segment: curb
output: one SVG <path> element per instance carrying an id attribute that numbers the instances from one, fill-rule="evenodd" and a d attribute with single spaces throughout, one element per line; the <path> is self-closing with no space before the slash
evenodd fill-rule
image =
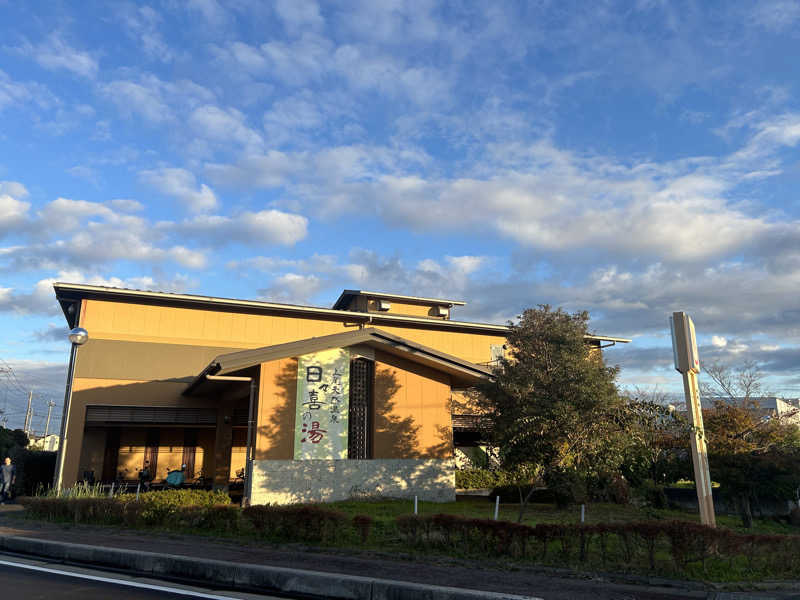
<path id="1" fill-rule="evenodd" d="M 350 575 L 252 564 L 244 564 L 182 556 L 11 536 L 0 536 L 0 551 L 46 558 L 86 566 L 106 568 L 162 578 L 170 578 L 217 585 L 244 591 L 270 592 L 312 598 L 327 598 L 341 600 L 541 600 L 534 597 L 423 584 Z"/>

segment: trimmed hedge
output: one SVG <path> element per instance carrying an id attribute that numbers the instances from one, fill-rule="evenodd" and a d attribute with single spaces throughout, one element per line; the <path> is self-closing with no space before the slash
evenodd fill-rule
<path id="1" fill-rule="evenodd" d="M 694 576 L 707 573 L 712 566 L 722 566 L 742 579 L 765 575 L 795 577 L 800 570 L 800 535 L 747 535 L 724 529 L 717 529 L 686 521 L 650 521 L 591 525 L 569 524 L 539 524 L 533 527 L 512 522 L 462 518 L 454 515 L 439 514 L 431 516 L 406 515 L 396 519 L 398 532 L 407 545 L 426 550 L 451 550 L 456 547 L 465 555 L 480 557 L 504 557 L 561 565 L 600 565 L 626 571 L 668 572 Z"/>
<path id="2" fill-rule="evenodd" d="M 360 515 L 351 518 L 340 512 L 317 505 L 255 506 L 242 509 L 236 505 L 213 503 L 214 494 L 193 490 L 180 490 L 182 500 L 200 499 L 198 504 L 177 506 L 169 500 L 143 499 L 168 492 L 144 493 L 138 502 L 129 498 L 20 498 L 30 516 L 53 521 L 117 525 L 255 537 L 276 542 L 293 542 L 348 546 L 372 542 L 382 547 L 486 559 L 505 559 L 530 563 L 676 575 L 693 578 L 713 577 L 738 580 L 777 577 L 795 578 L 800 569 L 800 535 L 747 535 L 724 529 L 716 529 L 686 521 L 650 521 L 588 525 L 572 524 L 541 524 L 531 526 L 505 521 L 474 519 L 445 514 L 427 516 L 405 515 L 390 521 L 375 523 L 370 516 Z"/>
<path id="3" fill-rule="evenodd" d="M 165 529 L 170 530 L 255 535 L 274 541 L 317 543 L 367 543 L 372 530 L 373 518 L 361 514 L 351 519 L 345 514 L 315 505 L 253 506 L 243 509 L 230 503 L 229 497 L 223 492 L 208 492 L 200 490 L 170 490 L 140 494 L 138 502 L 134 494 L 126 494 L 115 497 L 22 497 L 19 502 L 26 507 L 29 516 L 50 521 Z"/>

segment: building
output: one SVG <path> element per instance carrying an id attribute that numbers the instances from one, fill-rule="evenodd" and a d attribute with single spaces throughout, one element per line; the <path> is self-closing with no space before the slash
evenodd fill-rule
<path id="1" fill-rule="evenodd" d="M 69 486 L 80 480 L 136 480 L 145 465 L 157 481 L 184 464 L 188 479 L 204 478 L 218 488 L 247 480 L 245 492 L 253 503 L 333 500 L 362 495 L 416 496 L 433 501 L 454 498 L 452 395 L 490 375 L 490 363 L 503 353 L 506 326 L 453 320 L 450 313 L 464 302 L 345 290 L 331 309 L 314 307 L 62 283 L 53 286 L 69 326 L 87 329 L 90 341 L 77 349 L 69 378 L 72 397 L 65 410 L 65 432 L 57 465 L 59 485 Z M 629 340 L 589 335 L 586 342 L 596 347 Z"/>
<path id="2" fill-rule="evenodd" d="M 36 437 L 31 437 L 29 442 L 28 449 L 51 452 L 55 452 L 58 450 L 60 438 L 55 434 L 50 434 L 46 436 Z"/>
<path id="3" fill-rule="evenodd" d="M 761 420 L 767 420 L 777 418 L 782 419 L 789 423 L 800 424 L 800 398 L 782 398 L 774 396 L 740 397 L 711 397 L 702 397 L 701 405 L 704 410 L 713 408 L 717 401 L 732 406 L 746 409 Z M 685 402 L 678 406 L 678 411 L 685 412 Z"/>

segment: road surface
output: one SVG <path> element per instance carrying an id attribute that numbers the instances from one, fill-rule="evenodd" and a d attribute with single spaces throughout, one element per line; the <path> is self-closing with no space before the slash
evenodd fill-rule
<path id="1" fill-rule="evenodd" d="M 236 592 L 212 590 L 114 573 L 98 571 L 0 554 L 0 580 L 3 584 L 3 589 L 14 597 L 30 600 L 106 600 L 110 598 L 116 600 L 279 600 L 274 597 Z"/>

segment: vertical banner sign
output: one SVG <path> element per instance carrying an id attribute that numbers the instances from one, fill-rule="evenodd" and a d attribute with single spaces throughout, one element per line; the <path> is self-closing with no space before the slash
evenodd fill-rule
<path id="1" fill-rule="evenodd" d="M 684 388 L 687 409 L 694 432 L 690 437 L 695 480 L 701 519 L 701 523 L 714 527 L 716 523 L 710 475 L 698 383 L 700 367 L 694 324 L 691 318 L 683 312 L 675 312 L 670 319 L 675 369 L 683 375 Z"/>
<path id="2" fill-rule="evenodd" d="M 346 459 L 348 455 L 348 430 L 350 355 L 349 350 L 338 348 L 300 356 L 298 362 L 294 454 L 294 460 L 311 459 Z"/>

